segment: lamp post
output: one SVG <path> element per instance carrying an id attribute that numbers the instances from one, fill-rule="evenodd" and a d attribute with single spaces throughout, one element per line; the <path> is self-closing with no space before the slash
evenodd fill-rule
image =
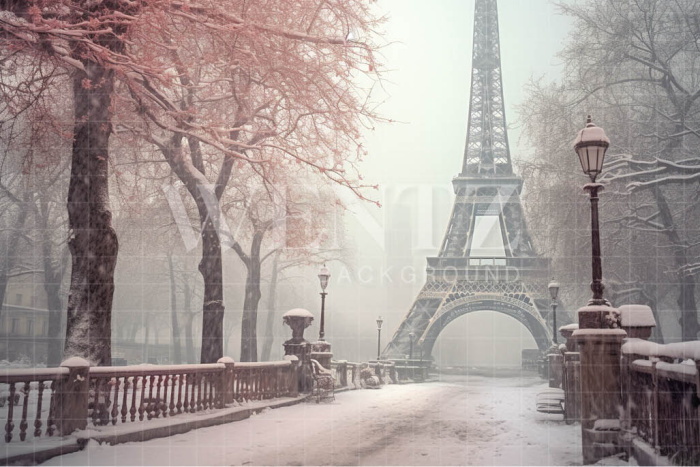
<path id="1" fill-rule="evenodd" d="M 376 321 L 377 325 L 378 336 L 377 353 L 377 361 L 381 360 L 380 359 L 381 353 L 381 330 L 383 322 L 383 320 L 381 316 L 379 316 Z"/>
<path id="2" fill-rule="evenodd" d="M 329 269 L 324 265 L 320 269 L 318 275 L 322 291 L 320 294 L 322 299 L 321 318 L 320 325 L 319 340 L 324 342 L 324 338 L 325 332 L 324 333 L 325 318 L 325 298 L 327 294 L 325 291 L 328 284 L 329 279 L 331 275 Z"/>
<path id="3" fill-rule="evenodd" d="M 552 301 L 551 302 L 552 311 L 553 327 L 553 340 L 554 344 L 558 344 L 557 337 L 556 314 L 557 298 L 560 286 L 558 282 L 553 279 L 548 285 L 548 287 Z"/>
<path id="4" fill-rule="evenodd" d="M 607 301 L 603 298 L 602 267 L 598 207 L 598 192 L 603 189 L 603 185 L 596 183 L 596 178 L 602 171 L 604 157 L 610 142 L 603 129 L 594 125 L 589 114 L 587 118 L 587 124 L 585 128 L 580 130 L 574 143 L 574 149 L 578 156 L 584 173 L 590 177 L 591 183 L 584 185 L 584 190 L 589 192 L 591 204 L 592 265 L 592 280 L 591 287 L 593 296 L 588 305 L 606 305 Z"/>
<path id="5" fill-rule="evenodd" d="M 409 333 L 410 345 L 409 360 L 412 360 L 413 356 L 413 345 L 415 337 L 415 333 L 411 332 Z"/>

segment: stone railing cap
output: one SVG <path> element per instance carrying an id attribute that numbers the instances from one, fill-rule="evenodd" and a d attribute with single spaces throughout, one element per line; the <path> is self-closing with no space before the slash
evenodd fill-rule
<path id="1" fill-rule="evenodd" d="M 217 360 L 217 363 L 225 363 L 223 364 L 230 363 L 235 363 L 234 359 L 230 358 L 232 357 L 225 356 Z"/>
<path id="2" fill-rule="evenodd" d="M 86 360 L 80 357 L 75 356 L 67 359 L 61 362 L 60 366 L 63 367 L 73 368 L 74 367 L 91 367 L 90 363 Z"/>

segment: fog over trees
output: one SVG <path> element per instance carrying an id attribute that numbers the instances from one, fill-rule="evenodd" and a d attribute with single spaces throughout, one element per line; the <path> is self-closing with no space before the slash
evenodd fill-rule
<path id="1" fill-rule="evenodd" d="M 600 181 L 606 186 L 601 199 L 604 269 L 608 298 L 616 305 L 627 303 L 650 304 L 661 324 L 656 330 L 658 340 L 696 340 L 698 331 L 695 265 L 698 261 L 697 191 L 700 95 L 700 52 L 698 48 L 700 5 L 692 1 L 667 2 L 659 0 L 633 2 L 595 1 L 567 2 L 560 5 L 562 13 L 573 18 L 573 32 L 560 54 L 565 70 L 561 81 L 534 80 L 529 87 L 529 97 L 520 108 L 526 140 L 538 149 L 531 159 L 522 163 L 525 177 L 529 184 L 527 202 L 531 221 L 541 248 L 555 257 L 557 273 L 568 282 L 585 282 L 589 264 L 578 259 L 585 256 L 590 248 L 587 201 L 577 188 L 585 183 L 571 154 L 571 136 L 584 126 L 584 116 L 591 114 L 594 122 L 605 129 L 612 143 Z M 582 303 L 586 297 L 580 296 L 575 303 Z"/>
<path id="2" fill-rule="evenodd" d="M 69 277 L 64 357 L 81 356 L 98 365 L 110 365 L 114 318 L 112 312 L 120 242 L 141 252 L 141 280 L 147 275 L 169 277 L 170 293 L 143 296 L 145 344 L 149 338 L 149 328 L 161 326 L 153 315 L 160 306 L 171 308 L 169 327 L 180 329 L 177 311 L 178 281 L 173 255 L 180 249 L 178 237 L 166 234 L 187 218 L 171 219 L 162 198 L 164 183 L 169 184 L 171 195 L 187 195 L 182 205 L 199 219 L 201 291 L 187 283 L 183 292 L 187 324 L 195 296 L 201 304 L 201 363 L 213 362 L 224 355 L 224 300 L 222 243 L 222 203 L 235 204 L 237 196 L 250 211 L 252 198 L 286 199 L 288 185 L 329 186 L 318 209 L 334 209 L 339 202 L 335 190 L 349 190 L 362 199 L 372 199 L 355 166 L 364 154 L 359 130 L 377 119 L 370 92 L 382 66 L 375 60 L 377 20 L 364 2 L 135 2 L 10 2 L 1 4 L 0 27 L 4 76 L 2 91 L 4 183 L 19 177 L 18 187 L 47 172 L 66 167 L 69 152 L 69 171 L 57 177 L 67 189 L 68 245 L 72 259 Z M 262 257 L 276 248 L 264 244 L 264 234 L 273 228 L 276 219 L 242 209 L 226 209 L 225 215 L 248 216 L 250 248 L 245 254 L 238 239 L 226 238 L 248 269 L 241 337 L 242 359 L 256 360 L 255 318 L 260 294 Z M 12 200 L 10 187 L 6 189 L 11 230 L 7 236 L 7 250 L 16 251 L 28 214 L 27 203 L 37 203 L 38 217 L 51 215 L 30 190 Z M 144 253 L 157 251 L 168 259 L 143 267 Z M 295 217 L 294 202 L 269 211 Z M 10 254 L 3 265 L 3 278 L 16 267 Z M 46 270 L 52 284 L 62 279 L 51 264 Z M 47 248 L 44 257 L 60 260 L 60 249 Z M 149 217 L 139 236 L 134 226 L 144 222 L 144 215 Z M 265 188 L 262 195 L 253 194 L 255 184 Z M 326 247 L 319 241 L 307 253 Z M 177 269 L 193 265 L 183 260 Z"/>
<path id="3" fill-rule="evenodd" d="M 46 350 L 34 350 L 33 359 L 55 366 L 65 356 L 80 355 L 102 366 L 136 348 L 140 361 L 212 362 L 227 354 L 241 361 L 277 359 L 285 333 L 280 314 L 299 305 L 320 312 L 316 269 L 327 262 L 332 272 L 327 329 L 341 358 L 370 357 L 376 347 L 375 315 L 385 316 L 384 338 L 389 339 L 422 284 L 426 256 L 435 255 L 453 199 L 449 181 L 459 170 L 468 106 L 470 54 L 455 55 L 454 50 L 470 50 L 471 44 L 459 42 L 440 48 L 404 24 L 383 17 L 382 5 L 361 1 L 103 1 L 0 1 L 0 303 L 29 309 L 46 311 Z M 515 48 L 519 3 L 499 1 L 507 120 L 518 174 L 525 178 L 523 197 L 530 234 L 539 254 L 553 258 L 552 272 L 560 282 L 569 320 L 590 295 L 590 209 L 581 187 L 586 182 L 570 145 L 588 113 L 612 140 L 601 182 L 602 240 L 606 296 L 613 304 L 648 303 L 657 317 L 656 340 L 695 340 L 699 331 L 697 287 L 700 249 L 698 217 L 700 58 L 700 8 L 694 0 L 622 2 L 611 0 L 559 2 L 548 20 L 557 35 L 568 24 L 568 38 L 556 41 L 559 54 L 551 59 L 562 71 L 528 70 L 529 85 L 512 86 L 516 56 L 542 50 L 542 39 L 529 50 Z M 465 7 L 461 26 L 443 14 L 453 3 L 434 8 L 446 35 L 453 36 L 472 20 L 473 3 Z M 383 63 L 403 46 L 410 57 L 408 71 Z M 390 83 L 409 75 L 418 82 L 407 97 Z M 450 55 L 445 69 L 436 70 L 428 58 Z M 425 187 L 401 187 L 417 180 L 431 185 L 428 209 Z M 535 345 L 517 329 L 518 346 Z M 445 140 L 444 128 L 454 128 L 456 137 Z M 13 323 L 4 317 L 6 333 Z"/>

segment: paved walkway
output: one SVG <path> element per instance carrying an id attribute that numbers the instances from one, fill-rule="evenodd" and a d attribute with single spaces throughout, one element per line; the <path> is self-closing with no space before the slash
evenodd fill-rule
<path id="1" fill-rule="evenodd" d="M 84 451 L 52 459 L 47 465 L 384 465 L 580 465 L 580 426 L 563 424 L 560 416 L 548 416 L 535 411 L 535 396 L 547 385 L 535 376 L 514 372 L 507 375 L 482 374 L 467 376 L 446 376 L 439 382 L 405 385 L 390 385 L 378 390 L 358 390 L 338 394 L 335 402 L 325 404 L 307 403 L 266 412 L 242 421 L 142 443 L 132 443 L 114 446 L 101 446 L 91 442 Z"/>

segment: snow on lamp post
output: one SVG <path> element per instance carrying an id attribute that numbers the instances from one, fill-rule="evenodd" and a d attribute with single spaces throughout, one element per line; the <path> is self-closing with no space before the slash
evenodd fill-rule
<path id="1" fill-rule="evenodd" d="M 589 301 L 589 305 L 606 305 L 607 301 L 603 298 L 602 267 L 598 207 L 598 192 L 604 187 L 595 180 L 602 171 L 604 158 L 610 142 L 603 129 L 593 124 L 589 115 L 587 119 L 587 124 L 585 128 L 580 130 L 574 143 L 574 149 L 578 156 L 584 173 L 590 177 L 591 183 L 584 185 L 584 190 L 590 192 L 591 211 L 592 259 L 592 280 L 591 287 L 594 297 Z"/>
<path id="2" fill-rule="evenodd" d="M 381 357 L 381 330 L 383 322 L 383 320 L 381 316 L 379 316 L 376 321 L 377 325 L 378 336 L 377 353 L 377 361 L 379 361 Z"/>
<path id="3" fill-rule="evenodd" d="M 321 317 L 320 324 L 319 340 L 324 342 L 324 338 L 325 332 L 324 333 L 325 318 L 325 298 L 327 294 L 326 289 L 329 279 L 331 275 L 329 269 L 324 265 L 320 269 L 318 275 L 322 291 L 320 294 L 322 299 Z"/>
<path id="4" fill-rule="evenodd" d="M 415 337 L 415 333 L 411 332 L 409 334 L 410 343 L 409 360 L 412 360 L 413 356 L 413 345 Z"/>
<path id="5" fill-rule="evenodd" d="M 554 344 L 557 344 L 557 337 L 556 314 L 557 300 L 560 284 L 553 279 L 548 285 L 549 293 L 550 291 L 551 300 L 553 327 L 553 340 Z"/>

